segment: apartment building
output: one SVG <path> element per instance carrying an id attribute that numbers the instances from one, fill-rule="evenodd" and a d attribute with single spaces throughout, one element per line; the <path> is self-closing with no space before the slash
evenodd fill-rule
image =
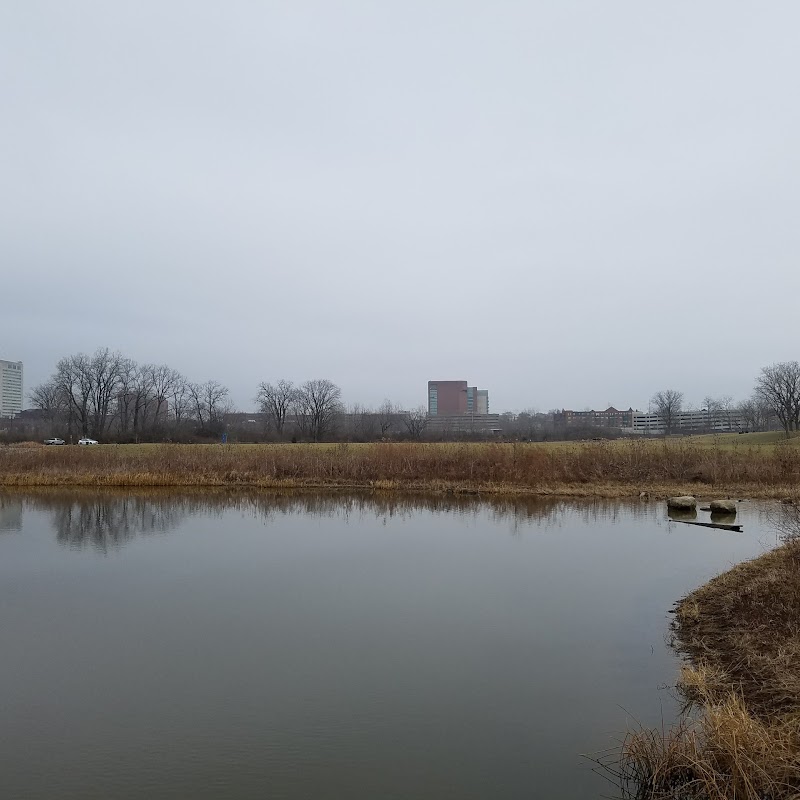
<path id="1" fill-rule="evenodd" d="M 428 381 L 428 415 L 432 417 L 443 415 L 466 415 L 489 414 L 488 390 L 480 390 L 474 386 L 469 386 L 467 381 Z"/>
<path id="2" fill-rule="evenodd" d="M 609 406 L 606 410 L 600 411 L 591 410 L 581 411 L 576 411 L 564 409 L 554 415 L 554 424 L 558 426 L 580 426 L 606 428 L 632 428 L 635 413 L 631 407 L 627 411 L 614 408 Z"/>
<path id="3" fill-rule="evenodd" d="M 17 415 L 22 411 L 23 403 L 23 362 L 14 362 L 0 359 L 0 417 L 12 417 Z"/>

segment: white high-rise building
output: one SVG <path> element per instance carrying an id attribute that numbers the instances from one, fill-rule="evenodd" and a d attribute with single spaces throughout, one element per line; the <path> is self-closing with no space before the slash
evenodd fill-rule
<path id="1" fill-rule="evenodd" d="M 12 417 L 22 412 L 23 394 L 23 362 L 13 362 L 0 359 L 0 417 Z"/>

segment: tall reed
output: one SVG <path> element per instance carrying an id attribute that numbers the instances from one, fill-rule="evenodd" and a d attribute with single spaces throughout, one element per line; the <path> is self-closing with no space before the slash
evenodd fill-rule
<path id="1" fill-rule="evenodd" d="M 585 487 L 588 494 L 593 486 L 682 486 L 689 489 L 694 485 L 750 488 L 754 494 L 780 496 L 800 488 L 800 448 L 777 445 L 769 448 L 709 448 L 674 442 L 634 442 L 594 442 L 575 445 L 507 444 L 450 444 L 396 443 L 316 445 L 121 445 L 117 446 L 0 448 L 0 485 L 224 486 L 229 485 L 280 486 L 326 485 L 335 486 L 470 486 L 481 490 L 509 488 L 550 491 L 563 486 Z"/>

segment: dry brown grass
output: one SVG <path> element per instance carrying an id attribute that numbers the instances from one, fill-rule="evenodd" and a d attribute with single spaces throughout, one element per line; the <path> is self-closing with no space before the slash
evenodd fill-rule
<path id="1" fill-rule="evenodd" d="M 638 731 L 629 735 L 624 744 L 620 773 L 625 796 L 638 798 L 684 798 L 688 800 L 759 800 L 798 797 L 798 727 L 784 720 L 767 723 L 752 714 L 739 695 L 732 693 L 723 701 L 706 709 L 696 721 L 685 716 L 676 727 L 665 733 L 657 730 Z"/>
<path id="2" fill-rule="evenodd" d="M 678 645 L 693 661 L 716 669 L 723 678 L 717 686 L 709 682 L 705 692 L 712 701 L 734 688 L 741 692 L 753 712 L 764 718 L 790 713 L 796 715 L 800 724 L 800 541 L 792 539 L 782 546 L 754 560 L 743 563 L 714 579 L 679 603 L 676 610 L 676 632 Z"/>
<path id="3" fill-rule="evenodd" d="M 732 800 L 771 800 L 800 797 L 800 540 L 791 537 L 783 546 L 755 560 L 741 564 L 698 589 L 677 605 L 675 626 L 676 644 L 693 662 L 682 670 L 679 686 L 689 705 L 678 726 L 667 731 L 638 730 L 630 734 L 623 744 L 621 758 L 611 766 L 627 797 Z M 793 509 L 787 516 L 797 517 Z"/>
<path id="4" fill-rule="evenodd" d="M 534 444 L 444 444 L 398 443 L 315 445 L 112 445 L 85 447 L 0 448 L 0 486 L 84 485 L 89 486 L 182 486 L 337 487 L 466 489 L 485 492 L 526 492 L 618 496 L 645 489 L 656 495 L 677 492 L 723 491 L 757 497 L 784 497 L 800 489 L 800 448 L 781 445 L 757 448 L 701 447 L 687 442 L 595 442 L 565 446 Z"/>

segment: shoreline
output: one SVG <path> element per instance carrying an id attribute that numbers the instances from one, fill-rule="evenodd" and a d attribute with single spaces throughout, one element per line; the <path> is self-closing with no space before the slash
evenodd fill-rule
<path id="1" fill-rule="evenodd" d="M 465 481 L 381 479 L 363 482 L 331 479 L 244 479 L 234 476 L 188 475 L 184 476 L 118 472 L 105 474 L 99 473 L 76 472 L 49 474 L 16 473 L 0 475 L 0 489 L 76 488 L 146 489 L 151 488 L 174 489 L 217 489 L 367 492 L 373 491 L 420 492 L 439 494 L 536 497 L 664 500 L 671 496 L 690 495 L 700 498 L 724 497 L 739 500 L 774 500 L 797 503 L 797 487 L 792 485 L 766 486 L 757 484 L 731 485 L 694 484 L 683 482 L 661 483 L 655 485 L 646 483 L 566 483 L 531 485 L 508 483 L 485 483 Z"/>
<path id="2" fill-rule="evenodd" d="M 100 475 L 83 473 L 75 475 L 41 476 L 24 475 L 0 478 L 0 490 L 53 489 L 213 489 L 348 493 L 376 492 L 419 493 L 444 495 L 537 498 L 561 498 L 617 500 L 660 500 L 679 495 L 691 495 L 700 499 L 727 498 L 739 500 L 774 500 L 789 503 L 797 502 L 797 490 L 792 486 L 763 487 L 757 485 L 733 486 L 689 485 L 679 483 L 653 486 L 646 484 L 560 484 L 535 487 L 511 484 L 485 484 L 464 482 L 380 480 L 364 483 L 306 480 L 262 480 L 250 481 L 189 478 L 185 480 L 137 474 Z"/>
<path id="3" fill-rule="evenodd" d="M 741 563 L 704 584 L 674 604 L 673 647 L 686 658 L 677 687 L 687 704 L 677 724 L 668 731 L 638 730 L 628 735 L 623 743 L 618 763 L 603 766 L 638 798 L 665 798 L 684 797 L 699 800 L 734 798 L 781 800 L 800 797 L 800 509 L 794 507 L 776 524 L 785 542 L 756 558 Z"/>

